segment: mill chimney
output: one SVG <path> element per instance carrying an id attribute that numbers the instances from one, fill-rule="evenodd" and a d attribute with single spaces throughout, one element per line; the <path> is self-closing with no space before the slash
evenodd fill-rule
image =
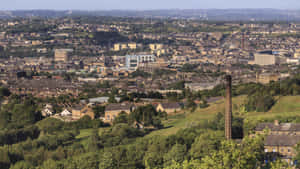
<path id="1" fill-rule="evenodd" d="M 227 140 L 233 139 L 232 138 L 232 93 L 231 89 L 232 85 L 232 79 L 231 75 L 227 75 L 226 78 L 226 93 L 225 110 L 225 136 Z"/>

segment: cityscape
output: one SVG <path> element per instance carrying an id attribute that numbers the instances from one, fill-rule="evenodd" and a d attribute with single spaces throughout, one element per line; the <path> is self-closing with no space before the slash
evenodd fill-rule
<path id="1" fill-rule="evenodd" d="M 55 10 L 18 8 L 13 10 L 8 6 L 0 10 L 0 169 L 192 169 L 294 169 L 300 166 L 300 9 L 272 9 L 265 6 L 261 8 L 207 9 L 169 9 L 107 10 Z"/>

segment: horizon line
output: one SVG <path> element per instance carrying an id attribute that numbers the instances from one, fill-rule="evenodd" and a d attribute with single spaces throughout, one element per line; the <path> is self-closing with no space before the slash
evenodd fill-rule
<path id="1" fill-rule="evenodd" d="M 148 11 L 167 10 L 292 10 L 290 11 L 300 10 L 300 8 L 261 8 L 250 8 L 252 7 L 244 8 L 238 8 L 232 7 L 234 8 L 167 8 L 149 9 L 119 9 L 121 8 L 111 9 L 47 9 L 42 8 L 24 9 L 0 9 L 0 11 Z"/>

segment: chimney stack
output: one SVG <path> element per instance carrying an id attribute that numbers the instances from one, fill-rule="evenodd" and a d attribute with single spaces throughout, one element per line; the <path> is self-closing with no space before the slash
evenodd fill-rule
<path id="1" fill-rule="evenodd" d="M 232 138 L 232 93 L 231 89 L 232 85 L 232 79 L 231 75 L 227 75 L 226 78 L 226 93 L 225 110 L 225 136 L 227 140 L 231 140 Z"/>

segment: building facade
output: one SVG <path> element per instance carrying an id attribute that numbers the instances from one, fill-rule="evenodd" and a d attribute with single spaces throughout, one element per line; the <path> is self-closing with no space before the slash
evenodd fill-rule
<path id="1" fill-rule="evenodd" d="M 276 56 L 272 51 L 268 51 L 266 52 L 262 52 L 254 54 L 254 64 L 256 64 L 262 66 L 270 65 L 274 65 L 279 63 L 279 59 L 278 56 Z"/>
<path id="2" fill-rule="evenodd" d="M 267 135 L 264 142 L 264 150 L 266 154 L 265 158 L 266 162 L 271 161 L 273 161 L 279 158 L 291 164 L 292 165 L 298 162 L 293 160 L 293 159 L 296 155 L 296 153 L 295 149 L 298 143 L 300 143 L 300 123 L 280 123 L 276 120 L 275 119 L 274 123 L 261 123 L 256 126 L 255 131 L 256 134 L 265 134 L 265 131 Z"/>
<path id="3" fill-rule="evenodd" d="M 126 58 L 125 64 L 127 69 L 130 70 L 137 70 L 140 64 L 144 63 L 148 63 L 155 62 L 156 59 L 154 55 L 127 55 Z"/>
<path id="4" fill-rule="evenodd" d="M 55 49 L 55 53 L 54 60 L 56 62 L 67 62 L 69 59 L 70 53 L 74 51 L 71 49 Z"/>

